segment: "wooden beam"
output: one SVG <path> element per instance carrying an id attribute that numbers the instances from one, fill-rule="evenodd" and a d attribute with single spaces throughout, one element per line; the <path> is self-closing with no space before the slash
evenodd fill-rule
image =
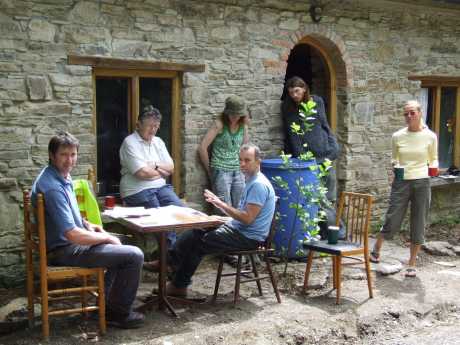
<path id="1" fill-rule="evenodd" d="M 176 194 L 182 197 L 183 190 L 181 181 L 182 163 L 183 158 L 182 155 L 182 146 L 181 137 L 182 133 L 181 98 L 181 76 L 176 76 L 172 81 L 172 96 L 171 105 L 172 113 L 171 123 L 172 127 L 171 134 L 171 140 L 172 138 L 171 146 L 172 156 L 174 160 L 174 171 L 172 177 L 172 183 L 176 192 Z"/>
<path id="2" fill-rule="evenodd" d="M 460 166 L 460 86 L 458 89 L 457 87 L 456 100 L 456 112 L 454 116 L 455 116 L 455 125 L 453 129 L 454 131 L 454 158 L 453 156 L 454 165 L 458 167 Z"/>
<path id="3" fill-rule="evenodd" d="M 442 84 L 440 85 L 447 86 L 460 86 L 460 76 L 456 77 L 451 76 L 433 75 L 426 76 L 418 75 L 409 75 L 408 78 L 410 80 L 420 81 L 422 82 L 422 86 L 436 86 Z"/>
<path id="4" fill-rule="evenodd" d="M 185 72 L 195 72 L 200 73 L 205 71 L 205 64 L 188 64 L 156 61 L 127 59 L 112 58 L 97 56 L 90 56 L 68 55 L 68 65 L 85 65 L 99 68 L 122 69 L 131 69 L 154 70 L 174 71 Z"/>

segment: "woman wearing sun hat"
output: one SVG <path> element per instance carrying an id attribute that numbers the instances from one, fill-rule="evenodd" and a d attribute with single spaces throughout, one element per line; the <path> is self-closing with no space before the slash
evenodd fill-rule
<path id="1" fill-rule="evenodd" d="M 238 96 L 232 95 L 227 98 L 225 102 L 225 107 L 220 116 L 208 130 L 206 134 L 202 140 L 198 150 L 200 158 L 210 179 L 213 191 L 221 200 L 230 205 L 237 208 L 245 184 L 243 175 L 240 170 L 239 159 L 239 152 L 241 145 L 249 142 L 248 133 L 248 116 L 246 106 L 244 100 Z M 212 150 L 208 150 L 210 146 Z"/>

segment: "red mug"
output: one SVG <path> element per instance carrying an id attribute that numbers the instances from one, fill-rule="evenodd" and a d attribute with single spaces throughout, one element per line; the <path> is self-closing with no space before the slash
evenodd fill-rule
<path id="1" fill-rule="evenodd" d="M 430 177 L 433 177 L 438 176 L 439 171 L 438 167 L 429 167 L 428 169 L 428 173 Z"/>
<path id="2" fill-rule="evenodd" d="M 111 208 L 115 207 L 116 201 L 116 200 L 115 196 L 106 196 L 104 206 L 107 208 Z"/>

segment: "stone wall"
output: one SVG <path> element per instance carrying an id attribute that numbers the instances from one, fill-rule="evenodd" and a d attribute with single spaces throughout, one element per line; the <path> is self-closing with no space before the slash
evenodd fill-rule
<path id="1" fill-rule="evenodd" d="M 95 163 L 95 139 L 92 129 L 92 76 L 90 67 L 67 65 L 67 54 L 91 55 L 146 60 L 206 64 L 206 72 L 198 74 L 185 73 L 183 79 L 182 111 L 183 121 L 183 180 L 187 199 L 199 202 L 202 189 L 206 184 L 205 176 L 196 159 L 196 147 L 217 113 L 222 110 L 225 97 L 233 93 L 242 95 L 247 99 L 252 117 L 250 132 L 253 141 L 260 145 L 266 155 L 276 155 L 282 146 L 281 121 L 279 109 L 287 58 L 292 47 L 303 37 L 314 37 L 329 54 L 337 72 L 338 83 L 338 134 L 343 149 L 338 164 L 338 178 L 342 189 L 370 192 L 376 196 L 374 219 L 378 219 L 385 209 L 389 188 L 390 134 L 404 124 L 400 109 L 404 101 L 417 95 L 420 83 L 407 80 L 409 74 L 460 75 L 460 11 L 456 8 L 447 10 L 379 1 L 351 1 L 329 2 L 319 25 L 311 22 L 307 2 L 272 0 L 125 0 L 0 0 L 0 286 L 13 285 L 22 279 L 22 240 L 21 189 L 30 185 L 39 170 L 47 161 L 47 144 L 50 136 L 58 129 L 68 129 L 81 140 L 80 163 L 74 175 L 83 177 L 89 165 Z"/>

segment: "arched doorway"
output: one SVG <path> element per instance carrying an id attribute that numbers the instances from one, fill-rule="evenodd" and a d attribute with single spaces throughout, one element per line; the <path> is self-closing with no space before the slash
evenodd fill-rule
<path id="1" fill-rule="evenodd" d="M 329 125 L 335 133 L 337 126 L 336 74 L 333 63 L 327 52 L 323 47 L 320 42 L 311 37 L 307 36 L 301 40 L 294 46 L 289 55 L 287 62 L 285 81 L 294 76 L 300 76 L 309 86 L 312 94 L 315 94 L 323 98 L 325 104 Z M 282 97 L 283 101 L 287 92 L 284 88 Z"/>
<path id="2" fill-rule="evenodd" d="M 310 85 L 311 93 L 322 97 L 325 104 L 327 119 L 332 130 L 336 135 L 339 142 L 340 150 L 339 157 L 335 160 L 337 191 L 337 196 L 344 189 L 347 178 L 345 171 L 346 167 L 346 152 L 348 129 L 347 123 L 348 115 L 348 91 L 352 78 L 352 66 L 346 57 L 346 53 L 343 49 L 344 45 L 340 38 L 334 37 L 334 40 L 319 33 L 310 33 L 299 40 L 289 52 L 287 62 L 285 81 L 291 77 L 296 75 L 301 77 Z M 287 90 L 283 90 L 283 100 L 286 95 Z"/>

